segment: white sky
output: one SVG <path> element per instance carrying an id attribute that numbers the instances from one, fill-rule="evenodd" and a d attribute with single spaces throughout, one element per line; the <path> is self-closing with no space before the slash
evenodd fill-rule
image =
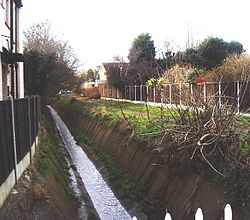
<path id="1" fill-rule="evenodd" d="M 114 56 L 119 55 L 126 58 L 133 39 L 141 33 L 147 32 L 151 35 L 156 47 L 160 47 L 167 41 L 173 41 L 178 48 L 183 49 L 187 40 L 188 32 L 192 32 L 194 42 L 201 41 L 208 36 L 220 37 L 226 41 L 236 40 L 243 44 L 248 53 L 250 52 L 250 0 L 155 0 L 60 0 L 44 0 L 40 1 L 30 0 L 22 0 L 23 4 L 21 20 L 24 31 L 32 24 L 47 20 L 51 23 L 53 33 L 68 41 L 69 45 L 73 47 L 78 57 L 83 64 L 82 68 L 86 69 L 90 67 L 95 67 L 103 62 L 112 61 Z"/>

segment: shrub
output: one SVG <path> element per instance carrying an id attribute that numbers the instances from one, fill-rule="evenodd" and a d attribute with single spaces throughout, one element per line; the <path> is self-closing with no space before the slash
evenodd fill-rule
<path id="1" fill-rule="evenodd" d="M 215 81 L 217 81 L 221 79 L 222 77 L 223 81 L 241 80 L 242 73 L 249 71 L 250 71 L 250 56 L 247 54 L 243 54 L 239 55 L 232 55 L 225 59 L 222 64 L 213 70 L 206 74 L 207 76 Z"/>

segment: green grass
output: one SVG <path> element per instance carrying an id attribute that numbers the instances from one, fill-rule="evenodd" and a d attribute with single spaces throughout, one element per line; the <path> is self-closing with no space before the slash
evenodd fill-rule
<path id="1" fill-rule="evenodd" d="M 249 133 L 245 134 L 246 133 L 243 133 L 239 134 L 240 145 L 242 149 L 248 151 L 250 154 L 250 135 Z"/>
<path id="2" fill-rule="evenodd" d="M 245 151 L 250 153 L 250 129 L 249 131 L 250 123 L 250 118 L 245 116 L 239 116 L 235 118 L 234 125 L 237 129 L 237 135 L 239 140 L 239 144 L 242 150 L 243 149 Z"/>
<path id="3" fill-rule="evenodd" d="M 144 104 L 137 104 L 130 102 L 124 102 L 120 101 L 120 102 L 109 100 L 97 100 L 96 102 L 103 105 L 116 109 L 120 109 L 121 107 L 125 112 L 126 110 L 138 112 L 151 115 L 154 116 L 162 116 L 160 115 L 169 116 L 176 115 L 176 113 L 175 109 L 164 108 L 164 107 L 151 106 Z"/>
<path id="4" fill-rule="evenodd" d="M 60 97 L 61 101 L 72 108 L 78 113 L 83 114 L 88 117 L 93 118 L 107 127 L 113 127 L 120 123 L 120 129 L 133 129 L 136 134 L 142 134 L 144 138 L 147 134 L 160 132 L 164 128 L 168 128 L 174 126 L 171 122 L 171 118 L 175 117 L 175 119 L 179 117 L 178 115 L 183 115 L 188 113 L 181 112 L 186 110 L 165 108 L 150 106 L 128 102 L 121 102 L 105 100 L 81 101 L 75 99 L 65 98 Z M 245 131 L 249 130 L 250 124 L 250 118 L 244 116 L 240 116 L 235 119 L 233 127 L 239 128 L 238 138 L 239 144 L 244 151 L 250 151 L 250 133 Z M 160 115 L 164 115 L 163 119 L 161 119 Z M 123 110 L 124 115 L 122 114 L 121 107 Z M 188 114 L 192 114 L 190 111 Z M 150 116 L 148 119 L 148 113 Z"/>
<path id="5" fill-rule="evenodd" d="M 107 127 L 114 127 L 117 123 L 122 124 L 120 123 L 127 124 L 124 128 L 130 128 L 129 126 L 131 125 L 135 132 L 139 134 L 154 132 L 159 131 L 160 128 L 159 125 L 162 124 L 162 120 L 158 117 L 150 117 L 149 121 L 147 114 L 140 114 L 142 112 L 146 113 L 146 107 L 143 105 L 138 105 L 130 103 L 122 103 L 122 107 L 124 110 L 124 115 L 123 115 L 118 103 L 116 103 L 113 101 L 108 102 L 107 105 L 99 104 L 104 102 L 103 101 L 93 102 L 79 101 L 75 101 L 71 102 L 67 99 L 63 104 L 69 105 L 76 111 L 83 114 L 88 117 L 94 118 L 95 119 Z M 152 113 L 156 115 L 157 111 L 159 112 L 161 108 L 155 107 L 150 108 Z"/>

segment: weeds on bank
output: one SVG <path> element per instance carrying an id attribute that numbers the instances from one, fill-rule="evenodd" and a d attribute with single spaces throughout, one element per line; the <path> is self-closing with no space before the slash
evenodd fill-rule
<path id="1" fill-rule="evenodd" d="M 74 194 L 69 187 L 68 177 L 66 169 L 66 162 L 64 158 L 64 152 L 60 150 L 54 133 L 54 129 L 53 124 L 47 113 L 42 117 L 41 133 L 39 137 L 39 152 L 37 158 L 36 168 L 39 174 L 45 178 L 54 178 L 56 182 L 58 182 L 62 188 L 68 196 L 71 201 L 75 199 Z"/>

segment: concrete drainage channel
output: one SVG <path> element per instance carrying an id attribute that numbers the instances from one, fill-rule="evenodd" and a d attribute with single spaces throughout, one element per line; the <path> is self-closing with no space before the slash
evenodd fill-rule
<path id="1" fill-rule="evenodd" d="M 115 196 L 110 188 L 106 183 L 99 172 L 80 146 L 76 144 L 76 142 L 67 127 L 54 109 L 50 106 L 48 106 L 56 125 L 59 132 L 64 142 L 64 144 L 70 155 L 73 163 L 75 166 L 83 182 L 96 211 L 101 219 L 105 220 L 110 219 L 116 220 L 124 219 L 122 220 L 131 219 L 136 219 L 135 215 L 131 217 Z M 84 210 L 84 207 L 79 207 L 78 211 L 80 219 L 89 219 Z M 78 194 L 77 186 L 74 186 L 75 193 Z"/>

